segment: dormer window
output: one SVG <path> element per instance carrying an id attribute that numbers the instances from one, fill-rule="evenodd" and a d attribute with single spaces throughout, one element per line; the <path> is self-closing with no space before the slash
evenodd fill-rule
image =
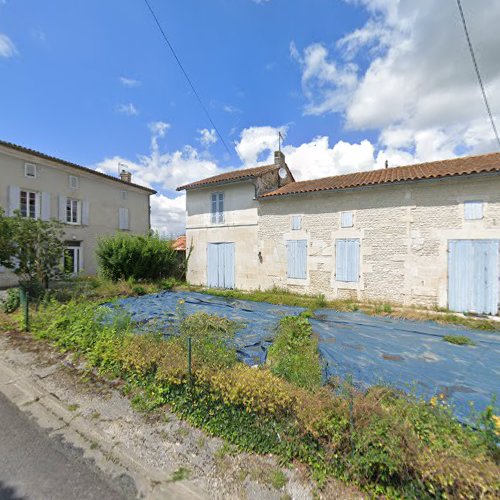
<path id="1" fill-rule="evenodd" d="M 25 173 L 25 177 L 34 178 L 36 178 L 37 171 L 36 166 L 35 164 L 29 163 L 25 163 L 24 167 Z"/>
<path id="2" fill-rule="evenodd" d="M 224 193 L 211 193 L 211 224 L 220 224 L 224 223 Z"/>

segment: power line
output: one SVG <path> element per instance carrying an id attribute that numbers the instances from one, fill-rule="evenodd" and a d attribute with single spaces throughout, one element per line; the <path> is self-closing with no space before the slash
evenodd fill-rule
<path id="1" fill-rule="evenodd" d="M 185 77 L 190 87 L 197 99 L 205 114 L 213 128 L 216 132 L 222 143 L 227 151 L 230 155 L 232 154 L 226 143 L 223 138 L 211 117 L 207 109 L 182 64 L 174 49 L 161 25 L 155 13 L 148 0 L 144 0 L 144 1 L 157 25 L 159 30 L 171 51 L 177 63 Z"/>
<path id="2" fill-rule="evenodd" d="M 493 116 L 488 101 L 479 69 L 468 30 L 464 14 L 461 3 L 461 0 L 457 0 L 457 3 L 465 33 L 470 52 L 482 94 L 483 98 L 496 140 L 500 149 L 500 140 Z"/>

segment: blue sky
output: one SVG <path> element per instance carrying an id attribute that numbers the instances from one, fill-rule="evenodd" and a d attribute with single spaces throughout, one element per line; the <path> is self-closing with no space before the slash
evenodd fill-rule
<path id="1" fill-rule="evenodd" d="M 454 1 L 423 0 L 417 4 L 409 0 L 213 0 L 149 0 L 230 150 L 230 155 L 218 139 L 165 44 L 143 0 L 116 1 L 0 0 L 0 138 L 114 174 L 120 161 L 128 165 L 136 181 L 153 186 L 161 192 L 153 201 L 153 225 L 166 234 L 183 231 L 184 196 L 174 191 L 177 185 L 228 169 L 245 167 L 269 160 L 280 129 L 286 137 L 284 149 L 288 163 L 299 179 L 380 167 L 387 158 L 394 165 L 494 150 L 494 146 Z M 499 2 L 492 0 L 462 0 L 494 113 L 500 109 L 497 21 L 500 17 Z"/>

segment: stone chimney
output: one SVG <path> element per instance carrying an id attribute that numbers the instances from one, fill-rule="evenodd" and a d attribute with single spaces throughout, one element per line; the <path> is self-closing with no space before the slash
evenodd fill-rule
<path id="1" fill-rule="evenodd" d="M 283 166 L 286 164 L 285 161 L 285 156 L 283 152 L 279 150 L 274 152 L 274 164 L 281 166 Z"/>
<path id="2" fill-rule="evenodd" d="M 131 173 L 123 169 L 122 169 L 120 173 L 120 179 L 125 182 L 130 183 L 131 183 L 132 176 Z"/>

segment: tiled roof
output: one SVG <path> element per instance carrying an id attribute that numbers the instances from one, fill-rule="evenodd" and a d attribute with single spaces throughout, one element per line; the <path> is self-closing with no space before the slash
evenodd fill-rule
<path id="1" fill-rule="evenodd" d="M 210 185 L 223 183 L 250 178 L 255 178 L 279 168 L 279 166 L 274 164 L 251 168 L 232 171 L 197 181 L 178 187 L 177 190 L 178 191 Z"/>
<path id="2" fill-rule="evenodd" d="M 399 182 L 448 177 L 491 172 L 500 172 L 500 153 L 493 153 L 477 156 L 470 156 L 398 167 L 394 167 L 376 170 L 359 172 L 307 181 L 293 182 L 261 196 L 261 198 L 321 191 L 335 190 L 392 183 Z"/>
<path id="3" fill-rule="evenodd" d="M 90 168 L 81 166 L 71 162 L 54 157 L 38 151 L 15 144 L 5 141 L 0 140 L 0 146 L 6 147 L 20 152 L 36 156 L 42 159 L 52 161 L 83 171 L 109 179 L 128 186 L 132 186 L 148 192 L 155 195 L 156 191 L 150 188 L 136 184 L 123 181 L 119 178 L 106 174 L 102 173 Z"/>
<path id="4" fill-rule="evenodd" d="M 185 251 L 186 249 L 186 235 L 181 235 L 183 236 L 180 236 L 173 242 L 172 247 L 174 250 L 179 251 Z"/>

